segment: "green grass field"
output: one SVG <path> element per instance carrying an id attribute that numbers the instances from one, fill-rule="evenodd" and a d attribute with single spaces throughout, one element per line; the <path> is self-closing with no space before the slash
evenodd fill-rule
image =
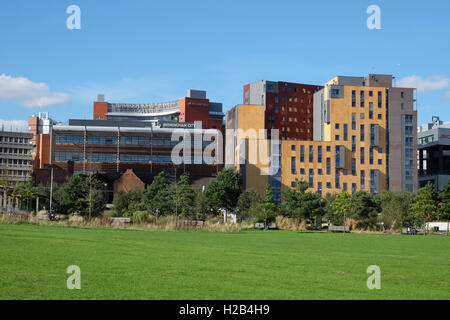
<path id="1" fill-rule="evenodd" d="M 161 232 L 103 229 L 88 229 L 51 226 L 19 225 L 0 224 L 0 299 L 450 299 L 450 238 L 431 236 L 370 235 L 354 234 L 309 233 L 281 231 L 246 231 L 238 233 L 178 232 Z M 78 265 L 81 269 L 81 290 L 68 290 L 66 286 L 66 268 L 70 265 Z M 378 265 L 381 269 L 381 290 L 369 290 L 366 286 L 368 265 Z"/>

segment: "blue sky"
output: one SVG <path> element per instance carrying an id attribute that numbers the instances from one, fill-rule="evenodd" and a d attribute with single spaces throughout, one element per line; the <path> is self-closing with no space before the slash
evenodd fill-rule
<path id="1" fill-rule="evenodd" d="M 450 1 L 409 1 L 405 0 L 387 1 L 370 0 L 338 1 L 243 1 L 204 1 L 94 0 L 44 0 L 38 1 L 2 0 L 0 6 L 0 120 L 27 120 L 28 116 L 40 111 L 39 105 L 55 119 L 66 122 L 69 118 L 92 118 L 92 104 L 98 93 L 105 93 L 107 101 L 116 102 L 146 103 L 175 100 L 185 95 L 188 88 L 206 90 L 211 101 L 222 102 L 226 111 L 242 101 L 242 85 L 262 79 L 317 84 L 322 84 L 337 75 L 363 76 L 369 73 L 394 74 L 399 82 L 418 86 L 419 123 L 430 120 L 432 115 L 438 115 L 445 121 L 450 121 L 450 71 L 449 60 L 450 38 Z M 67 7 L 74 4 L 81 8 L 81 30 L 70 30 L 66 28 Z M 374 4 L 381 8 L 381 30 L 370 30 L 366 27 L 367 7 Z"/>

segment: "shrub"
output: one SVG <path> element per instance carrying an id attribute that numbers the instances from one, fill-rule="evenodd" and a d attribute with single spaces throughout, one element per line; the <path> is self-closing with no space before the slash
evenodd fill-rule
<path id="1" fill-rule="evenodd" d="M 140 223 L 146 222 L 149 216 L 149 213 L 146 211 L 135 211 L 132 215 L 132 217 L 131 218 L 133 223 L 142 224 Z"/>

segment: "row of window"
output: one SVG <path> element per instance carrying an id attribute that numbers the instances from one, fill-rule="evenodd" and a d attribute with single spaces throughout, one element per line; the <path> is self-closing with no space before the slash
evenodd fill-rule
<path id="1" fill-rule="evenodd" d="M 31 139 L 26 138 L 10 137 L 6 137 L 0 136 L 0 143 L 6 143 L 23 144 L 29 144 L 30 140 Z"/>
<path id="2" fill-rule="evenodd" d="M 73 153 L 55 152 L 55 161 L 60 162 L 73 161 L 80 162 L 84 161 L 84 157 L 82 153 Z M 115 163 L 117 160 L 117 155 L 115 154 L 99 153 L 87 154 L 88 162 L 111 162 Z M 148 163 L 150 160 L 150 155 L 126 154 L 120 154 L 120 162 L 139 163 Z M 171 155 L 152 155 L 152 163 L 172 163 Z M 214 159 L 202 157 L 200 161 L 204 164 L 209 163 L 213 163 Z M 191 156 L 191 164 L 195 164 L 195 160 L 194 156 Z"/>
<path id="3" fill-rule="evenodd" d="M 13 176 L 26 177 L 30 171 L 24 170 L 4 170 L 0 169 L 0 176 L 6 175 L 7 176 Z"/>
<path id="4" fill-rule="evenodd" d="M 360 107 L 364 107 L 365 105 L 365 91 L 360 91 Z M 377 100 L 378 108 L 382 108 L 382 93 L 383 92 L 379 91 L 378 92 Z M 356 90 L 352 90 L 352 107 L 356 107 Z M 369 97 L 373 97 L 373 91 L 369 91 Z M 371 102 L 370 101 L 369 105 L 372 104 L 372 109 L 373 107 L 373 103 Z"/>
<path id="5" fill-rule="evenodd" d="M 376 170 L 370 170 L 370 179 L 369 183 L 371 192 L 378 192 L 377 188 L 377 179 L 378 175 Z M 364 170 L 360 170 L 360 189 L 362 190 L 366 188 L 366 175 Z M 314 176 L 313 169 L 309 169 L 309 175 L 308 184 L 309 188 L 314 188 Z M 335 183 L 335 188 L 340 189 L 341 187 L 340 173 L 339 170 L 336 170 L 335 180 L 334 185 Z M 322 195 L 322 182 L 318 181 L 317 184 L 317 192 Z M 356 192 L 357 184 L 352 182 L 352 193 Z M 326 182 L 326 189 L 332 189 L 332 182 Z M 348 187 L 348 184 L 344 182 L 342 185 L 344 191 L 347 191 Z M 291 187 L 295 187 L 296 183 L 295 181 L 291 181 Z"/>
<path id="6" fill-rule="evenodd" d="M 23 155 L 27 155 L 31 154 L 31 150 L 27 149 L 15 148 L 0 148 L 0 153 L 2 154 L 6 154 Z"/>
<path id="7" fill-rule="evenodd" d="M 151 139 L 150 137 L 134 136 L 135 137 L 122 136 L 120 139 L 120 143 L 124 145 L 150 145 L 150 141 L 152 141 L 153 145 L 164 146 L 173 146 L 177 145 L 180 141 L 172 141 L 170 137 L 154 137 Z M 88 144 L 115 145 L 117 144 L 117 137 L 111 136 L 87 136 Z M 55 138 L 56 143 L 63 144 L 84 144 L 84 136 L 68 135 L 57 135 Z M 208 145 L 211 141 L 204 141 L 202 145 Z"/>
<path id="8" fill-rule="evenodd" d="M 326 161 L 326 175 L 331 175 L 331 158 L 327 158 Z M 292 174 L 296 174 L 296 161 L 295 157 L 291 157 L 291 172 Z M 356 177 L 356 159 L 352 158 L 352 167 L 351 174 Z M 306 172 L 304 168 L 300 168 L 299 172 L 302 176 L 306 174 Z M 318 175 L 323 175 L 323 169 L 320 168 L 316 170 Z M 347 169 L 343 169 L 342 171 L 344 176 L 348 176 L 348 171 Z M 313 174 L 313 169 L 308 169 L 310 175 Z M 339 169 L 336 169 L 336 175 L 339 175 Z M 382 164 L 382 160 L 380 158 L 378 164 Z"/>

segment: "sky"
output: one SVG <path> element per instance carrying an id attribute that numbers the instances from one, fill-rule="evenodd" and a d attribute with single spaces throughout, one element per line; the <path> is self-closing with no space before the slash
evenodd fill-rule
<path id="1" fill-rule="evenodd" d="M 243 85 L 260 80 L 282 81 L 321 85 L 337 75 L 364 76 L 370 73 L 391 74 L 396 77 L 396 85 L 418 88 L 418 123 L 430 122 L 432 115 L 440 116 L 442 121 L 450 121 L 450 66 L 449 62 L 450 40 L 450 0 L 415 1 L 405 0 L 294 1 L 238 0 L 219 1 L 195 0 L 188 1 L 120 0 L 39 0 L 1 0 L 0 5 L 0 123 L 26 126 L 28 117 L 41 111 L 48 112 L 53 119 L 65 122 L 72 118 L 92 119 L 93 102 L 99 93 L 105 94 L 105 100 L 111 102 L 146 103 L 172 101 L 185 96 L 188 89 L 206 90 L 210 101 L 222 102 L 225 111 L 242 102 Z M 367 7 L 377 5 L 380 9 L 381 29 L 369 29 Z M 73 12 L 67 13 L 67 7 L 77 5 L 80 9 L 80 29 L 69 29 L 66 22 Z"/>

